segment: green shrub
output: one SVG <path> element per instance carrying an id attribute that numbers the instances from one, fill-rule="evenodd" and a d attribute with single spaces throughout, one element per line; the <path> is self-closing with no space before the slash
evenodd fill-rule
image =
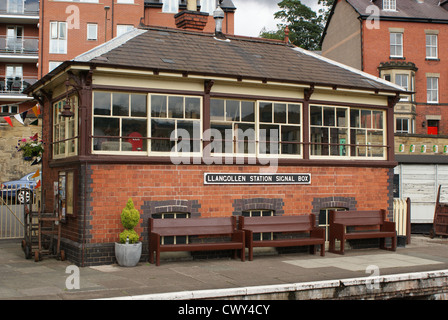
<path id="1" fill-rule="evenodd" d="M 121 217 L 121 222 L 125 230 L 119 235 L 121 243 L 126 243 L 127 238 L 129 235 L 129 243 L 135 243 L 139 241 L 139 235 L 135 232 L 134 228 L 138 223 L 140 219 L 140 214 L 137 209 L 135 209 L 132 199 L 130 198 L 127 203 L 126 207 L 122 210 Z"/>

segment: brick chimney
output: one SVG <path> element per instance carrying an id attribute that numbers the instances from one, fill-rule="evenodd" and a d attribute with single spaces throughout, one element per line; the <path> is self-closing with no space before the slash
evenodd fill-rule
<path id="1" fill-rule="evenodd" d="M 196 0 L 187 0 L 187 10 L 182 11 L 174 16 L 177 28 L 185 29 L 190 30 L 202 31 L 207 23 L 209 14 L 204 12 L 197 11 L 197 7 Z"/>

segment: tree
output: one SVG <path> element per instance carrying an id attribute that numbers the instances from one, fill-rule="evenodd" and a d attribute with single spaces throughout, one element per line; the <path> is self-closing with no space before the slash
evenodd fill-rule
<path id="1" fill-rule="evenodd" d="M 324 29 L 329 10 L 334 0 L 318 0 L 318 4 L 323 7 L 319 10 L 319 15 L 309 7 L 305 5 L 299 0 L 284 0 L 277 4 L 281 10 L 275 13 L 274 16 L 277 19 L 281 19 L 283 23 L 277 25 L 278 30 L 274 31 L 267 31 L 263 29 L 260 34 L 260 37 L 271 39 L 284 39 L 284 30 L 287 25 L 290 31 L 289 36 L 291 43 L 308 50 L 320 50 L 320 41 L 321 35 Z"/>

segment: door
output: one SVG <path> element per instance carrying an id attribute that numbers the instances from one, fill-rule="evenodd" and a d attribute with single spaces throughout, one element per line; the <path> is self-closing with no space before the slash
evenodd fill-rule
<path id="1" fill-rule="evenodd" d="M 16 52 L 20 52 L 19 53 L 23 51 L 23 27 L 21 26 L 8 26 L 7 28 L 6 47 L 8 51 Z"/>

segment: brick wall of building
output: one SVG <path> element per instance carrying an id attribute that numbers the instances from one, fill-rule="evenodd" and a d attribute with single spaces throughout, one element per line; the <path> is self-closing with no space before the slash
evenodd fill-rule
<path id="1" fill-rule="evenodd" d="M 416 134 L 427 134 L 427 128 L 421 125 L 426 119 L 426 115 L 436 115 L 441 116 L 442 121 L 439 121 L 439 134 L 448 134 L 448 108 L 445 107 L 448 102 L 448 91 L 445 89 L 448 84 L 448 65 L 446 62 L 448 58 L 448 44 L 445 40 L 448 35 L 448 25 L 445 24 L 385 21 L 381 20 L 379 29 L 368 29 L 366 23 L 363 24 L 363 71 L 374 75 L 379 76 L 378 66 L 382 63 L 390 61 L 399 62 L 413 62 L 418 69 L 415 74 L 416 129 Z M 390 30 L 403 29 L 403 59 L 395 58 L 390 58 Z M 439 81 L 439 104 L 427 104 L 427 73 L 440 74 Z M 438 60 L 426 60 L 426 39 L 425 30 L 438 30 Z"/>

